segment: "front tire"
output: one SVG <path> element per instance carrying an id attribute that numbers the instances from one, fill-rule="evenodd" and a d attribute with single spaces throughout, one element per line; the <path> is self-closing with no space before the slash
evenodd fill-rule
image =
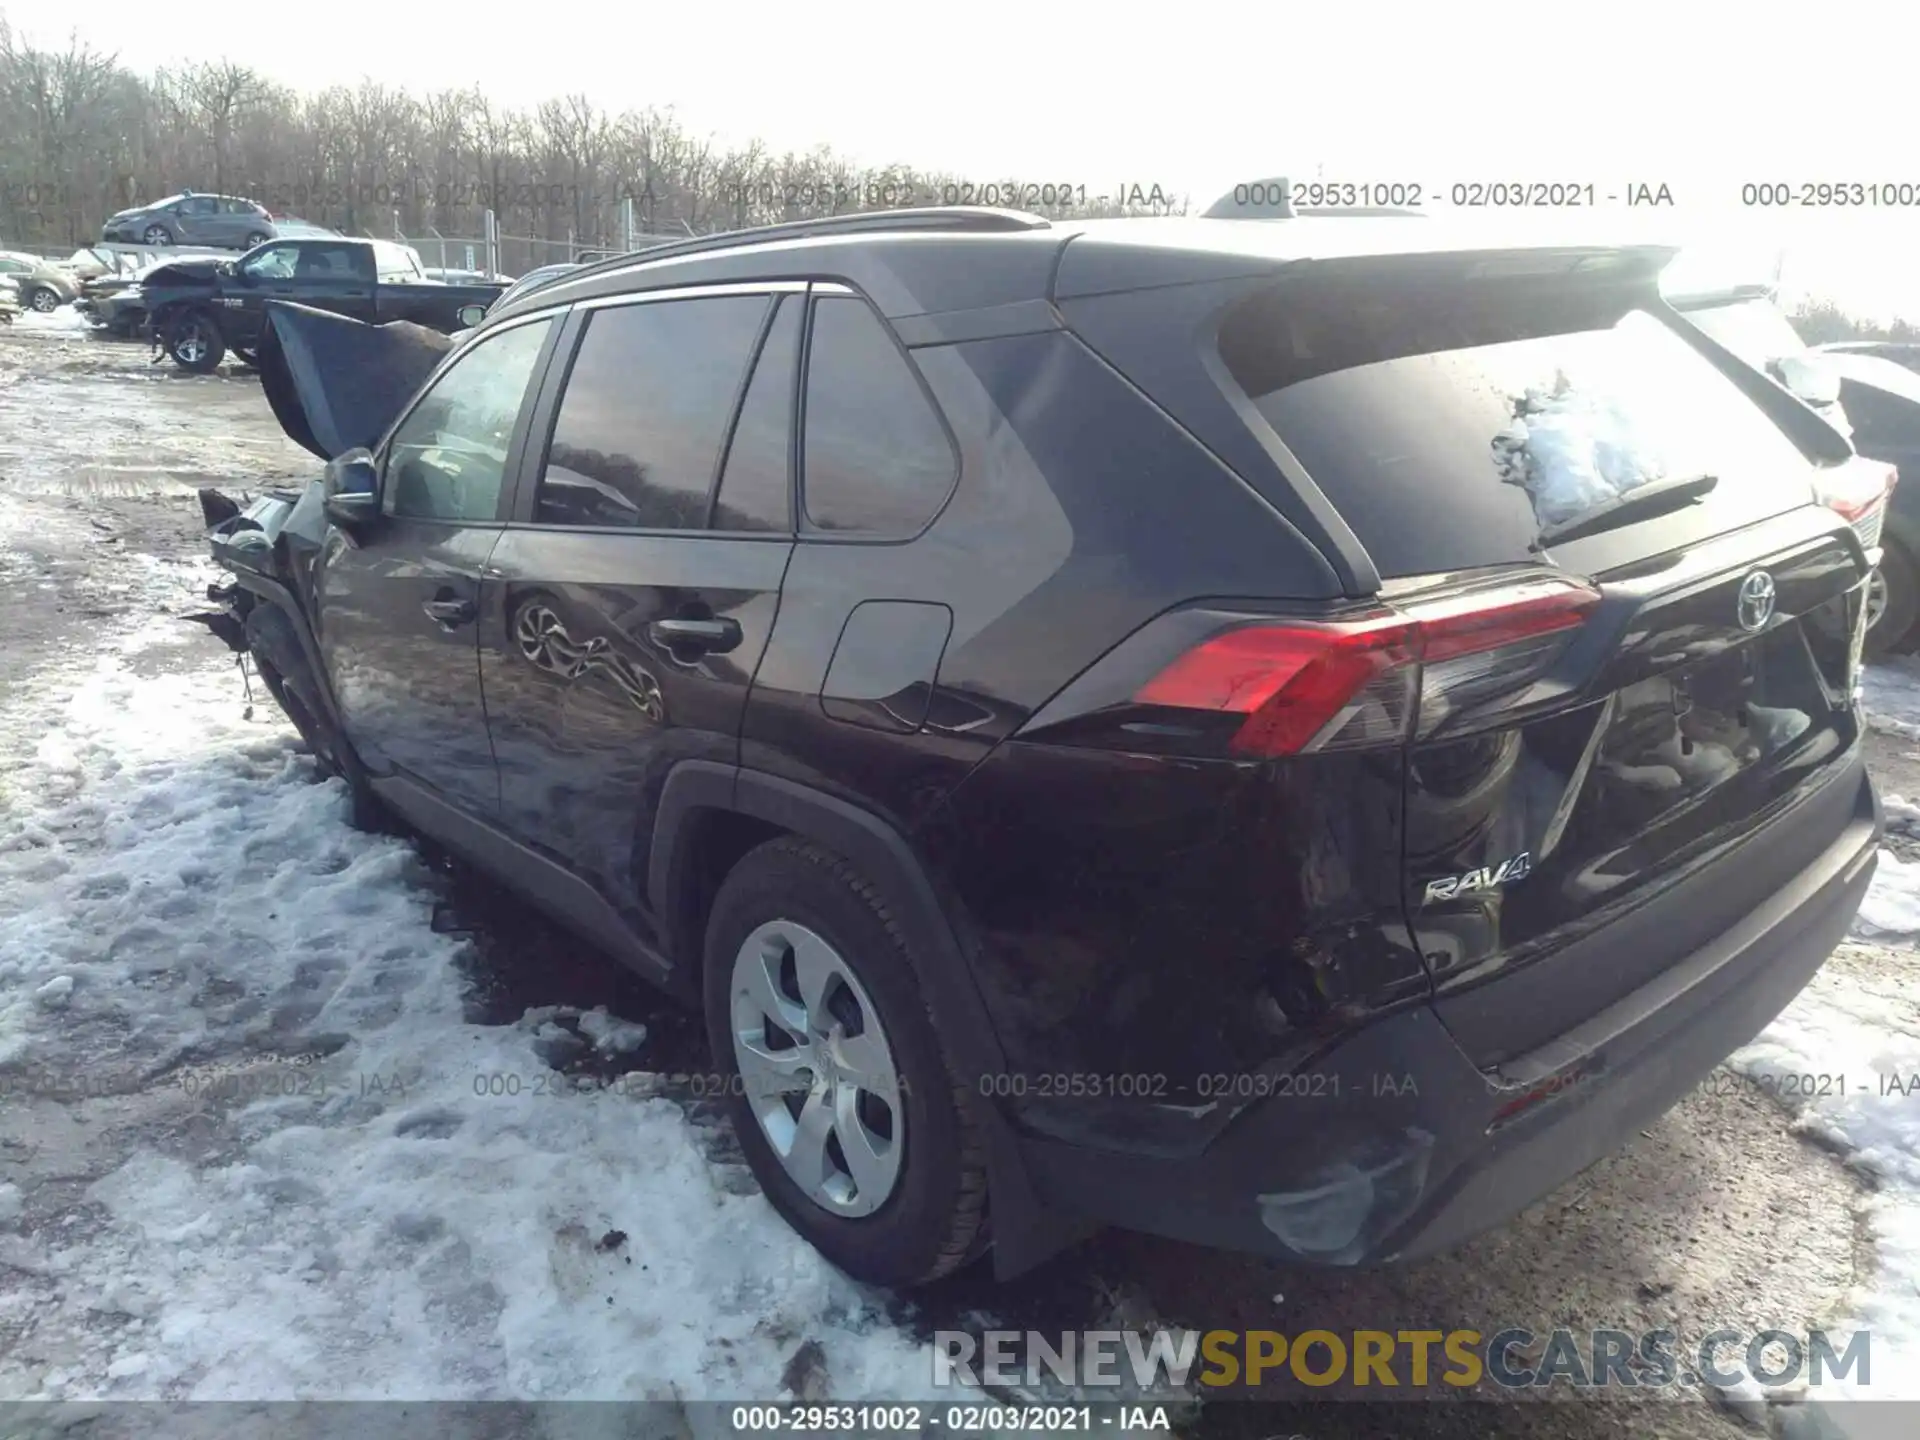
<path id="1" fill-rule="evenodd" d="M 1869 586 L 1869 627 L 1864 644 L 1865 655 L 1871 659 L 1880 659 L 1900 646 L 1907 638 L 1920 618 L 1920 575 L 1912 558 L 1896 543 L 1889 540 L 1884 546 L 1880 565 Z"/>
<path id="2" fill-rule="evenodd" d="M 205 374 L 216 370 L 225 354 L 225 344 L 218 326 L 211 315 L 202 310 L 192 309 L 175 316 L 167 327 L 166 349 L 170 357 L 182 368 L 194 373 Z"/>
<path id="3" fill-rule="evenodd" d="M 142 243 L 157 247 L 170 246 L 175 243 L 173 235 L 168 228 L 160 224 L 151 224 L 142 232 Z"/>
<path id="4" fill-rule="evenodd" d="M 257 231 L 249 234 L 245 237 L 244 248 L 249 250 L 268 241 L 270 237 L 266 233 Z"/>
<path id="5" fill-rule="evenodd" d="M 54 290 L 46 286 L 39 286 L 34 288 L 28 298 L 28 306 L 37 313 L 49 314 L 56 310 L 61 303 L 60 298 Z"/>
<path id="6" fill-rule="evenodd" d="M 727 1083 L 727 1109 L 748 1164 L 776 1211 L 833 1264 L 863 1282 L 896 1288 L 924 1284 L 954 1271 L 979 1254 L 985 1240 L 987 1195 L 984 1146 L 972 1109 L 977 1102 L 953 1076 L 898 927 L 880 893 L 842 858 L 808 841 L 787 837 L 765 843 L 741 859 L 722 884 L 709 916 L 704 957 L 705 1010 L 715 1066 Z"/>

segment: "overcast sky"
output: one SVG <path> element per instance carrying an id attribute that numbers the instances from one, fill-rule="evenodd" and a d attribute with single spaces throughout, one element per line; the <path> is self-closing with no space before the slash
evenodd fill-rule
<path id="1" fill-rule="evenodd" d="M 75 6 L 71 0 L 3 0 L 0 15 L 38 44 L 60 44 L 71 30 L 139 70 L 218 53 L 303 89 L 370 78 L 416 90 L 478 84 L 492 98 L 522 105 L 576 90 L 611 108 L 673 107 L 686 125 L 725 140 L 759 137 L 778 151 L 826 144 L 863 163 L 899 161 L 983 181 L 1010 175 L 1108 191 L 1120 183 L 1157 183 L 1207 199 L 1239 178 L 1283 173 L 1362 181 L 1560 180 L 1621 194 L 1633 183 L 1669 185 L 1683 229 L 1748 243 L 1768 229 L 1796 247 L 1788 279 L 1830 291 L 1850 307 L 1920 314 L 1919 205 L 1907 211 L 1762 213 L 1740 207 L 1744 181 L 1889 181 L 1920 189 L 1910 85 L 1871 79 L 1883 55 L 1906 53 L 1916 28 L 1899 7 L 1830 1 L 1773 12 L 1659 4 L 1345 4 L 1318 8 L 1191 0 L 1177 6 L 1090 5 L 1024 0 L 683 4 L 530 12 L 461 4 L 328 0 L 324 6 Z"/>

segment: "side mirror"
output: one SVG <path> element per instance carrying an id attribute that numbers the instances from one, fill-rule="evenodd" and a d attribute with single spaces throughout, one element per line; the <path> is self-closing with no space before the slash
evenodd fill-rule
<path id="1" fill-rule="evenodd" d="M 1812 356 L 1789 355 L 1780 358 L 1775 364 L 1781 383 L 1799 399 L 1815 408 L 1837 404 L 1841 396 L 1841 380 L 1839 374 L 1822 359 Z"/>
<path id="2" fill-rule="evenodd" d="M 380 509 L 377 468 L 370 452 L 364 449 L 356 449 L 344 453 L 328 463 L 323 476 L 323 511 L 331 523 L 352 536 L 361 534 L 378 520 Z"/>
<path id="3" fill-rule="evenodd" d="M 460 325 L 464 328 L 471 328 L 478 325 L 486 316 L 488 307 L 480 304 L 468 304 L 459 308 L 457 315 Z"/>

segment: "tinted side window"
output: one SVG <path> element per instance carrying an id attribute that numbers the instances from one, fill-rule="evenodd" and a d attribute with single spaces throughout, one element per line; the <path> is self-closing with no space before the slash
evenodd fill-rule
<path id="1" fill-rule="evenodd" d="M 789 482 L 792 402 L 803 302 L 799 296 L 783 299 L 761 351 L 728 450 L 712 524 L 716 530 L 786 532 L 790 529 Z"/>
<path id="2" fill-rule="evenodd" d="M 803 451 L 805 514 L 813 529 L 909 535 L 925 525 L 945 501 L 956 477 L 956 459 L 944 428 L 906 358 L 871 307 L 854 296 L 825 296 L 815 302 L 809 349 Z"/>
<path id="3" fill-rule="evenodd" d="M 338 245 L 307 244 L 298 248 L 298 255 L 295 272 L 297 278 L 334 281 L 346 281 L 355 279 L 363 273 L 364 257 L 357 247 Z"/>
<path id="4" fill-rule="evenodd" d="M 593 311 L 568 376 L 538 487 L 535 521 L 546 524 L 678 529 L 704 528 L 715 470 L 744 375 L 768 305 L 767 297 L 748 295 L 643 303 Z"/>
<path id="5" fill-rule="evenodd" d="M 389 444 L 386 475 L 387 507 L 396 516 L 482 523 L 496 518 L 509 445 L 534 367 L 552 321 L 544 320 L 519 326 L 475 343 L 441 375 L 396 431 Z"/>

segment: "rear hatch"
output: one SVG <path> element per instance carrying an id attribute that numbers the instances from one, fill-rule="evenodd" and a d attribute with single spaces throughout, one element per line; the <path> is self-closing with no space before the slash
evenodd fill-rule
<path id="1" fill-rule="evenodd" d="M 1217 332 L 1223 367 L 1251 405 L 1242 414 L 1297 482 L 1327 500 L 1380 572 L 1379 616 L 1348 627 L 1342 646 L 1377 653 L 1345 709 L 1387 712 L 1405 750 L 1404 909 L 1443 1018 L 1477 1063 L 1493 1067 L 1562 1033 L 1712 939 L 1819 854 L 1848 823 L 1854 798 L 1822 801 L 1823 783 L 1858 740 L 1853 697 L 1866 553 L 1841 516 L 1817 504 L 1811 459 L 1661 306 L 1645 278 L 1631 285 L 1464 256 L 1447 273 L 1393 259 L 1303 265 L 1234 305 Z"/>

